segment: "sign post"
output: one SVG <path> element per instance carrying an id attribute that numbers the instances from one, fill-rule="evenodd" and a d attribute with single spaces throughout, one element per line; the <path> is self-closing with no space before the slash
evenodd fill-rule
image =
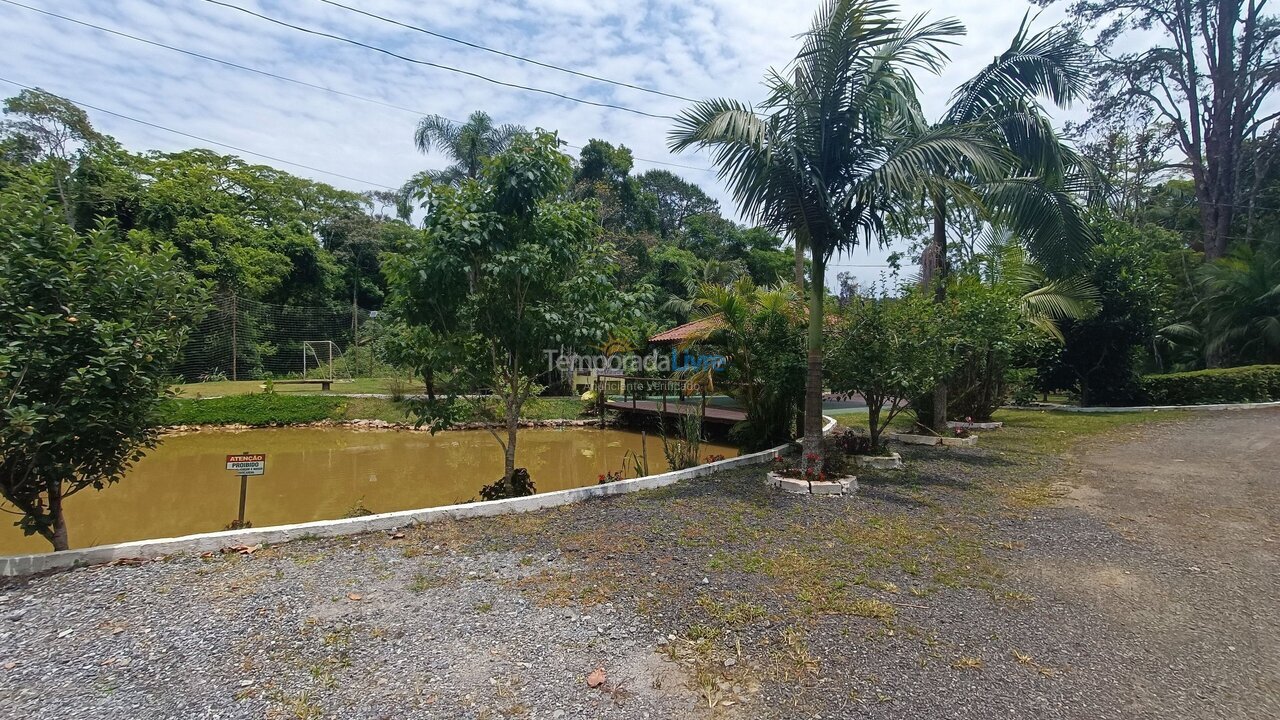
<path id="1" fill-rule="evenodd" d="M 240 478 L 240 489 L 238 515 L 236 527 L 241 528 L 245 527 L 245 513 L 247 493 L 247 480 L 249 476 L 261 476 L 265 474 L 265 454 L 246 454 L 226 455 L 226 469 L 237 473 Z"/>

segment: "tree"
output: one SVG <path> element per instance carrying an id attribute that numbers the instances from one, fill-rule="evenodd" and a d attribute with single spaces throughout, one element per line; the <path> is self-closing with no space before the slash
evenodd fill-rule
<path id="1" fill-rule="evenodd" d="M 1256 249 L 1239 244 L 1228 256 L 1203 266 L 1199 272 L 1204 297 L 1196 311 L 1202 314 L 1207 356 L 1224 359 L 1226 365 L 1280 363 L 1280 243 L 1273 239 Z"/>
<path id="2" fill-rule="evenodd" d="M 168 372 L 202 306 L 204 297 L 170 245 L 149 250 L 121 242 L 109 221 L 79 237 L 66 222 L 59 208 L 48 200 L 50 180 L 31 176 L 26 184 L 5 190 L 0 197 L 0 403 L 0 494 L 22 514 L 18 524 L 26 534 L 40 534 L 58 551 L 70 547 L 62 502 L 68 497 L 89 487 L 99 489 L 119 481 L 132 464 L 156 444 L 155 412 L 166 396 Z"/>
<path id="3" fill-rule="evenodd" d="M 931 212 L 932 236 L 923 264 L 923 284 L 933 289 L 937 303 L 946 301 L 948 265 L 948 225 L 959 213 L 997 222 L 1023 235 L 1032 254 L 1041 264 L 1056 270 L 1072 265 L 1092 239 L 1081 209 L 1071 192 L 1087 185 L 1079 180 L 1081 160 L 1060 142 L 1037 97 L 1044 97 L 1065 108 L 1086 89 L 1088 81 L 1088 52 L 1072 32 L 1056 27 L 1032 35 L 1026 16 L 1007 49 L 955 91 L 943 119 L 932 127 L 973 127 L 988 134 L 991 143 L 1004 149 L 1007 159 L 990 172 L 964 161 L 950 170 L 951 182 L 935 184 L 926 190 L 925 201 Z M 948 382 L 940 382 L 935 391 L 931 424 L 935 432 L 946 430 Z"/>
<path id="4" fill-rule="evenodd" d="M 683 179 L 669 171 L 661 169 L 652 169 L 638 176 L 637 180 L 643 190 L 654 195 L 657 201 L 659 232 L 663 238 L 670 238 L 683 229 L 686 221 L 690 218 L 699 215 L 719 213 L 719 203 L 704 192 L 700 187 Z"/>
<path id="5" fill-rule="evenodd" d="M 1072 0 L 1067 12 L 1081 25 L 1101 27 L 1095 44 L 1102 57 L 1096 68 L 1102 92 L 1094 99 L 1094 117 L 1119 113 L 1134 105 L 1148 106 L 1171 127 L 1195 187 L 1207 261 L 1226 255 L 1234 217 L 1241 205 L 1241 148 L 1252 136 L 1267 133 L 1280 113 L 1266 106 L 1280 79 L 1280 21 L 1264 12 L 1266 0 Z M 1111 52 L 1117 43 L 1147 45 L 1145 49 L 1118 53 Z"/>
<path id="6" fill-rule="evenodd" d="M 504 451 L 504 485 L 510 486 L 516 468 L 518 423 L 523 404 L 539 390 L 538 379 L 548 371 L 548 351 L 597 345 L 624 319 L 639 317 L 636 299 L 615 289 L 610 246 L 596 242 L 599 230 L 591 204 L 564 199 L 571 179 L 570 159 L 558 151 L 554 134 L 517 135 L 508 150 L 492 158 L 476 179 L 465 179 L 455 187 L 435 185 L 429 194 L 426 230 L 392 269 L 394 285 L 409 298 L 408 322 L 424 326 L 454 349 L 449 361 L 457 389 L 490 388 L 500 404 L 498 413 L 506 434 L 492 433 Z M 424 420 L 448 419 L 447 406 L 424 407 Z"/>
<path id="7" fill-rule="evenodd" d="M 790 439 L 792 423 L 803 403 L 805 367 L 802 298 L 795 287 L 783 284 L 767 288 L 756 286 L 750 277 L 743 276 L 730 284 L 701 283 L 695 294 L 693 319 L 712 319 L 688 343 L 727 359 L 722 372 L 729 393 L 741 402 L 748 417 L 732 429 L 733 435 L 747 451 L 775 446 Z"/>
<path id="8" fill-rule="evenodd" d="M 841 314 L 829 340 L 832 350 L 828 378 L 831 387 L 835 392 L 858 393 L 867 401 L 869 430 L 873 450 L 879 448 L 882 432 L 909 404 L 912 399 L 927 392 L 951 370 L 950 324 L 942 309 L 928 297 L 914 291 L 901 298 L 853 298 Z"/>
<path id="9" fill-rule="evenodd" d="M 420 120 L 414 135 L 415 146 L 423 154 L 439 149 L 452 163 L 440 170 L 428 170 L 416 174 L 400 191 L 401 197 L 398 209 L 400 216 L 407 221 L 412 211 L 412 203 L 422 201 L 427 190 L 434 184 L 455 185 L 465 179 L 478 179 L 485 160 L 506 150 L 517 135 L 526 132 L 522 126 L 511 124 L 495 125 L 490 115 L 482 110 L 473 111 L 465 123 L 459 124 L 438 115 L 431 115 Z"/>
<path id="10" fill-rule="evenodd" d="M 20 160 L 30 164 L 43 161 L 49 164 L 55 188 L 59 196 L 66 221 L 74 227 L 75 209 L 69 188 L 70 176 L 80 156 L 104 138 L 93 128 L 86 112 L 70 101 L 37 88 L 22 91 L 17 96 L 6 99 L 4 103 L 4 114 L 15 118 L 0 123 L 0 132 L 12 138 Z"/>
<path id="11" fill-rule="evenodd" d="M 1165 315 L 1171 281 L 1164 263 L 1164 254 L 1179 246 L 1179 238 L 1158 228 L 1133 226 L 1105 216 L 1094 219 L 1101 239 L 1090 251 L 1080 269 L 1098 293 L 1098 312 L 1090 317 L 1060 322 L 1065 343 L 1041 369 L 1043 389 L 1069 388 L 1078 394 L 1081 404 L 1131 404 L 1141 399 L 1137 356 L 1140 350 L 1151 345 L 1160 319 Z"/>
<path id="12" fill-rule="evenodd" d="M 993 174 L 998 163 L 988 139 L 968 126 L 925 127 L 910 70 L 939 71 L 946 57 L 941 49 L 963 30 L 954 19 L 926 24 L 921 17 L 903 23 L 889 16 L 889 7 L 869 0 L 829 0 L 820 9 L 798 55 L 786 72 L 769 71 L 765 83 L 770 92 L 760 109 L 729 99 L 704 100 L 681 113 L 669 138 L 672 150 L 707 147 L 741 209 L 768 229 L 796 238 L 811 252 L 804 440 L 807 460 L 821 457 L 825 266 L 834 252 L 876 239 L 883 244 L 891 224 L 903 216 L 904 200 L 923 186 L 949 186 L 948 170 L 965 165 Z"/>

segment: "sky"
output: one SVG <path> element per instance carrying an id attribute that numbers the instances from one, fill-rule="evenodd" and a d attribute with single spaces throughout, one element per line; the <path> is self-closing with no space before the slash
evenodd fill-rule
<path id="1" fill-rule="evenodd" d="M 504 87 L 455 72 L 407 62 L 371 50 L 287 28 L 205 0 L 0 0 L 0 77 L 147 122 L 277 158 L 271 161 L 242 152 L 243 157 L 354 191 L 398 186 L 416 171 L 447 165 L 444 157 L 416 152 L 413 129 L 425 113 L 460 120 L 480 108 L 497 120 L 553 130 L 575 147 L 597 137 L 630 148 L 637 158 L 635 172 L 662 166 L 703 187 L 720 201 L 725 216 L 743 219 L 705 157 L 694 153 L 670 154 L 665 144 L 671 121 Z M 468 1 L 464 0 L 342 0 L 344 4 L 453 37 L 574 70 L 690 98 L 725 97 L 759 102 L 765 69 L 785 67 L 819 4 L 818 0 L 652 0 L 648 2 L 585 0 Z M 660 115 L 675 115 L 689 102 L 585 79 L 471 48 L 377 20 L 316 0 L 224 0 L 234 5 L 297 25 L 353 39 L 403 55 L 501 80 Z M 952 60 L 940 76 L 917 74 L 926 113 L 937 118 L 952 90 L 1003 50 L 1031 5 L 1015 0 L 953 0 L 943 5 L 911 0 L 899 4 L 901 14 L 958 18 L 969 32 L 948 52 Z M 89 109 L 94 125 L 133 150 L 177 150 L 210 144 Z M 124 38 L 18 7 L 14 2 L 208 56 L 403 108 L 397 109 L 280 80 Z M 834 259 L 829 276 L 846 270 L 865 286 L 884 277 L 886 256 L 897 248 L 858 249 Z M 1060 4 L 1040 12 L 1035 28 L 1044 28 L 1063 17 Z M 1083 107 L 1057 113 L 1058 120 L 1082 117 Z M 0 80 L 0 96 L 12 96 L 21 89 Z"/>

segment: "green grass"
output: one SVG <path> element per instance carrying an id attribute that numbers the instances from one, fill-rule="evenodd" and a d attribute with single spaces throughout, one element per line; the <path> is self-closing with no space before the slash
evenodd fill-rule
<path id="1" fill-rule="evenodd" d="M 1135 412 L 1123 413 L 1085 413 L 1033 410 L 1003 410 L 995 414 L 994 419 L 1006 423 L 1002 431 L 980 432 L 980 445 L 998 450 L 1029 451 L 1050 454 L 1059 454 L 1092 437 L 1108 432 L 1145 424 L 1179 421 L 1191 416 L 1187 411 Z"/>
<path id="2" fill-rule="evenodd" d="M 181 398 L 207 398 L 223 396 L 256 394 L 262 392 L 265 383 L 261 380 L 247 380 L 243 381 L 221 381 L 175 385 L 174 389 Z M 392 385 L 398 381 L 393 378 L 359 378 L 352 380 L 335 380 L 331 390 L 331 394 L 390 394 Z M 318 385 L 286 384 L 286 380 L 277 380 L 273 390 L 278 394 L 304 395 L 309 394 L 325 394 Z M 401 380 L 409 393 L 418 393 L 423 391 L 421 383 Z"/>
<path id="3" fill-rule="evenodd" d="M 162 414 L 161 425 L 206 425 L 239 424 L 256 426 L 302 424 L 328 420 L 380 420 L 399 423 L 413 423 L 414 417 L 405 405 L 383 398 L 346 397 L 331 395 L 281 393 L 277 384 L 277 392 L 233 395 L 201 399 L 178 398 L 169 403 Z M 527 420 L 573 419 L 582 416 L 585 404 L 577 397 L 539 397 L 527 402 L 521 417 Z M 461 421 L 473 421 L 483 419 L 477 415 Z"/>
<path id="4" fill-rule="evenodd" d="M 343 398 L 318 396 L 296 396 L 260 393 L 252 395 L 227 396 L 205 400 L 187 400 L 179 399 L 169 402 L 162 414 L 161 423 L 167 425 L 239 424 L 262 426 L 277 424 L 300 424 L 342 418 Z"/>

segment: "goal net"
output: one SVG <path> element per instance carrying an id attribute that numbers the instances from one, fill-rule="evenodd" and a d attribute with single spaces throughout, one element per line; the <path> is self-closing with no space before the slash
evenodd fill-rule
<path id="1" fill-rule="evenodd" d="M 229 294 L 217 295 L 204 319 L 191 333 L 181 359 L 173 371 L 188 383 L 215 380 L 254 380 L 266 378 L 307 377 L 321 379 L 348 378 L 370 373 L 372 357 L 361 345 L 367 335 L 366 325 L 371 317 L 369 311 L 348 306 L 310 307 L 286 306 L 250 300 Z"/>

